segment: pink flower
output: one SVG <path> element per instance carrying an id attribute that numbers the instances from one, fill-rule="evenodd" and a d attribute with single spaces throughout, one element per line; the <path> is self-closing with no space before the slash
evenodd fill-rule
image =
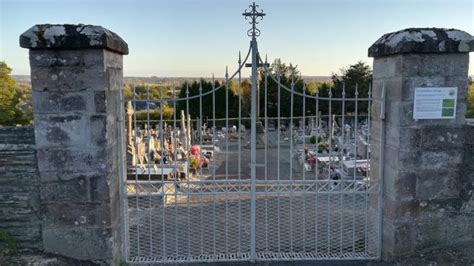
<path id="1" fill-rule="evenodd" d="M 209 161 L 205 156 L 201 156 L 201 166 L 205 164 L 208 164 L 209 162 Z"/>
<path id="2" fill-rule="evenodd" d="M 190 150 L 190 153 L 193 155 L 199 155 L 201 153 L 201 149 L 199 145 L 193 145 Z"/>

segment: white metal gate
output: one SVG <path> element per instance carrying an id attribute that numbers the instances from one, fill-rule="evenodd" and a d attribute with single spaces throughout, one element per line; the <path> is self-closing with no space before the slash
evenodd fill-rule
<path id="1" fill-rule="evenodd" d="M 310 94 L 294 75 L 286 73 L 277 65 L 271 66 L 260 58 L 257 45 L 257 38 L 261 32 L 255 26 L 264 15 L 254 3 L 243 15 L 250 20 L 252 27 L 247 34 L 252 38 L 249 50 L 243 60 L 239 57 L 237 70 L 230 76 L 226 68 L 225 79 L 187 83 L 178 92 L 175 88 L 167 96 L 163 90 L 147 87 L 133 90 L 133 99 L 127 102 L 127 168 L 123 183 L 125 257 L 131 263 L 280 260 L 374 259 L 380 257 L 380 176 L 370 172 L 370 119 L 371 99 L 370 86 L 364 90 L 343 87 L 339 97 L 334 97 L 332 90 Z M 252 67 L 251 83 L 245 83 L 241 76 L 242 70 L 246 65 Z M 346 91 L 351 91 L 353 96 L 346 95 Z"/>

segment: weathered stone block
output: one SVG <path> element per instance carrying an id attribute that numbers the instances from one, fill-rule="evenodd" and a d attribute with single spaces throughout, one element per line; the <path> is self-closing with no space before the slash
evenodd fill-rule
<path id="1" fill-rule="evenodd" d="M 464 138 L 465 144 L 470 145 L 474 145 L 474 126 L 469 126 L 467 125 L 463 127 L 464 131 Z"/>
<path id="2" fill-rule="evenodd" d="M 106 137 L 107 131 L 107 117 L 103 115 L 95 115 L 90 117 L 90 121 L 91 137 L 90 142 L 95 144 L 98 145 L 103 145 L 107 141 Z"/>
<path id="3" fill-rule="evenodd" d="M 40 172 L 48 172 L 55 171 L 60 173 L 64 172 L 69 173 L 74 172 L 72 173 L 91 172 L 105 170 L 106 168 L 106 158 L 103 150 L 98 149 L 78 148 L 42 148 L 37 150 L 37 155 L 39 159 L 38 161 L 38 165 Z"/>
<path id="4" fill-rule="evenodd" d="M 45 251 L 65 256 L 83 260 L 100 261 L 104 262 L 112 260 L 111 237 L 110 239 L 111 233 L 109 229 L 99 228 L 92 226 L 53 225 L 44 227 L 42 234 L 44 249 Z"/>
<path id="5" fill-rule="evenodd" d="M 373 76 L 374 80 L 377 79 L 384 78 L 382 79 L 388 78 L 401 77 L 402 57 L 401 55 L 394 55 L 392 56 L 380 57 L 374 58 L 373 65 Z"/>
<path id="6" fill-rule="evenodd" d="M 410 102 L 390 101 L 386 101 L 386 123 L 396 126 L 408 126 L 412 125 L 413 121 L 413 104 L 414 103 Z"/>
<path id="7" fill-rule="evenodd" d="M 89 181 L 90 187 L 89 186 L 90 196 L 90 202 L 100 202 L 104 203 L 117 202 L 113 200 L 120 200 L 119 198 L 120 194 L 118 193 L 112 193 L 109 191 L 116 191 L 116 192 L 120 189 L 119 178 L 113 178 L 114 182 L 110 182 L 110 180 L 103 176 L 95 176 L 89 177 Z M 118 203 L 117 205 L 112 205 L 112 209 L 119 207 Z M 114 172 L 117 173 L 117 177 L 119 172 Z M 115 197 L 117 198 L 110 198 Z"/>
<path id="8" fill-rule="evenodd" d="M 46 227 L 51 227 L 64 225 L 77 226 L 95 226 L 99 228 L 107 228 L 111 225 L 110 214 L 110 206 L 106 203 L 63 201 L 57 202 L 43 202 L 41 207 L 44 217 L 43 225 Z"/>
<path id="9" fill-rule="evenodd" d="M 453 245 L 465 241 L 469 241 L 473 239 L 474 235 L 473 225 L 472 221 L 473 219 L 471 215 L 467 214 L 460 214 L 456 217 L 450 217 L 447 219 L 445 219 L 445 224 L 447 233 L 447 237 L 448 245 Z"/>
<path id="10" fill-rule="evenodd" d="M 422 152 L 418 150 L 419 151 L 400 151 L 397 149 L 389 146 L 385 146 L 385 159 L 386 165 L 394 169 L 402 169 L 405 171 L 409 171 L 414 170 L 419 168 L 421 163 L 421 158 Z"/>
<path id="11" fill-rule="evenodd" d="M 95 109 L 93 102 L 94 92 L 90 91 L 70 92 L 59 92 L 41 91 L 37 91 L 33 90 L 33 107 L 35 111 L 35 114 L 53 114 L 57 113 L 62 114 L 69 112 L 94 113 Z"/>
<path id="12" fill-rule="evenodd" d="M 413 226 L 411 223 L 403 223 L 395 226 L 395 234 L 394 239 L 395 237 L 394 255 L 398 256 L 401 254 L 408 254 L 412 253 L 415 249 L 416 248 L 414 244 L 416 238 L 416 234 L 414 233 Z"/>
<path id="13" fill-rule="evenodd" d="M 108 93 L 112 93 L 112 91 L 116 91 L 121 90 L 123 87 L 123 83 L 122 79 L 123 75 L 122 69 L 118 68 L 108 67 L 106 69 L 107 92 Z M 115 94 L 114 92 L 113 95 L 118 95 L 117 91 Z"/>
<path id="14" fill-rule="evenodd" d="M 393 224 L 384 221 L 383 240 L 384 247 L 382 251 L 384 260 L 390 261 L 402 255 L 408 254 L 412 253 L 415 249 L 414 243 L 416 238 L 416 234 L 414 232 L 412 223 L 405 223 Z"/>
<path id="15" fill-rule="evenodd" d="M 104 91 L 96 91 L 94 94 L 95 111 L 98 113 L 105 113 L 106 111 L 106 103 L 107 105 L 106 98 L 106 92 Z"/>
<path id="16" fill-rule="evenodd" d="M 371 141 L 372 143 L 381 141 L 382 134 L 381 130 L 383 126 L 383 122 L 381 121 L 376 121 L 372 120 L 371 122 L 370 129 L 370 134 Z"/>
<path id="17" fill-rule="evenodd" d="M 71 49 L 69 50 L 30 50 L 29 53 L 30 65 L 33 67 L 90 67 L 97 66 L 103 64 L 105 56 L 104 50 L 100 49 L 93 49 L 83 50 Z"/>
<path id="18" fill-rule="evenodd" d="M 374 100 L 372 103 L 371 107 L 371 125 L 377 122 L 378 123 L 382 122 L 381 111 L 382 113 L 383 106 L 382 102 L 378 100 Z"/>
<path id="19" fill-rule="evenodd" d="M 378 99 L 382 99 L 383 88 L 385 88 L 385 98 L 392 99 L 397 99 L 402 100 L 402 95 L 403 77 L 399 76 L 394 76 L 396 77 L 378 78 L 373 80 L 372 94 L 374 98 Z"/>
<path id="20" fill-rule="evenodd" d="M 104 50 L 104 59 L 105 65 L 103 65 L 107 68 L 109 68 L 109 67 L 118 69 L 122 70 L 123 68 L 123 56 L 120 54 L 115 53 L 107 50 Z"/>
<path id="21" fill-rule="evenodd" d="M 456 198 L 459 197 L 460 190 L 460 186 L 458 178 L 459 172 L 455 170 L 449 170 L 449 171 L 433 168 L 433 170 L 429 170 L 421 171 L 416 172 L 416 198 L 419 200 L 444 199 Z"/>
<path id="22" fill-rule="evenodd" d="M 40 181 L 43 182 L 66 181 L 85 177 L 90 178 L 92 178 L 96 176 L 101 176 L 104 174 L 104 170 L 83 169 L 83 171 L 69 170 L 60 171 L 60 172 L 54 170 L 50 171 L 41 171 L 40 174 Z"/>
<path id="23" fill-rule="evenodd" d="M 90 127 L 88 117 L 80 114 L 68 115 L 45 115 L 39 114 L 35 116 L 35 120 L 37 145 L 38 148 L 49 147 L 55 147 L 53 146 L 61 147 L 80 146 L 85 147 L 90 146 Z"/>
<path id="24" fill-rule="evenodd" d="M 403 77 L 417 77 L 442 76 L 462 76 L 467 77 L 468 72 L 469 58 L 468 53 L 460 53 L 458 54 L 409 54 L 403 55 L 402 60 L 401 73 Z"/>
<path id="25" fill-rule="evenodd" d="M 457 148 L 461 148 L 465 144 L 464 131 L 462 127 L 444 126 L 438 125 L 440 126 L 426 126 L 421 130 L 422 134 L 422 148 L 426 150 L 443 150 Z"/>
<path id="26" fill-rule="evenodd" d="M 391 124 L 385 126 L 386 134 L 386 145 L 396 148 L 401 151 L 412 151 L 420 148 L 422 141 L 422 132 L 420 128 L 392 126 Z"/>
<path id="27" fill-rule="evenodd" d="M 417 249 L 421 249 L 428 248 L 436 246 L 440 243 L 447 243 L 448 238 L 446 225 L 443 223 L 442 219 L 433 218 L 428 221 L 423 222 L 418 224 L 416 228 L 417 229 L 416 242 Z"/>
<path id="28" fill-rule="evenodd" d="M 403 171 L 403 169 L 393 169 L 389 167 L 385 167 L 384 174 L 384 182 L 386 189 L 386 193 L 391 197 L 396 200 L 405 201 L 413 200 L 415 198 L 417 177 L 416 173 Z"/>
<path id="29" fill-rule="evenodd" d="M 462 153 L 455 150 L 451 150 L 447 151 L 425 151 L 421 153 L 418 162 L 418 170 L 454 170 L 458 169 L 462 163 L 463 158 Z"/>
<path id="30" fill-rule="evenodd" d="M 396 250 L 395 249 L 395 233 L 391 221 L 388 221 L 384 219 L 383 221 L 383 225 L 382 225 L 384 230 L 382 230 L 384 247 L 382 250 L 382 255 L 385 259 L 386 260 L 391 260 L 394 258 Z"/>
<path id="31" fill-rule="evenodd" d="M 81 177 L 64 181 L 43 182 L 41 185 L 41 194 L 40 192 L 42 202 L 57 202 L 62 201 L 83 202 L 87 202 L 91 200 L 90 182 L 89 178 L 85 176 L 81 176 Z"/>
<path id="32" fill-rule="evenodd" d="M 58 92 L 69 91 L 96 90 L 103 90 L 105 86 L 104 82 L 106 79 L 105 69 L 100 66 L 96 66 L 87 68 L 81 67 L 56 67 L 52 68 L 46 67 L 31 67 L 31 81 L 33 90 Z"/>

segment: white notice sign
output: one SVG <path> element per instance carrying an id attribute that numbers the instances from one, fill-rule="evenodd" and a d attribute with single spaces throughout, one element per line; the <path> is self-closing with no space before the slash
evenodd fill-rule
<path id="1" fill-rule="evenodd" d="M 457 100 L 457 87 L 425 87 L 421 88 L 415 88 L 414 103 L 413 115 L 413 119 L 450 119 L 455 118 L 455 113 Z"/>

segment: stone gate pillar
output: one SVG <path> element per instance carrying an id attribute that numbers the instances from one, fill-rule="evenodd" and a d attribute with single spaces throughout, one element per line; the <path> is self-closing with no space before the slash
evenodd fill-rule
<path id="1" fill-rule="evenodd" d="M 38 166 L 41 178 L 42 238 L 44 251 L 79 259 L 110 263 L 115 263 L 121 258 L 120 210 L 119 189 L 120 165 L 119 160 L 123 159 L 119 137 L 119 126 L 118 119 L 123 116 L 120 98 L 123 81 L 123 55 L 128 53 L 128 46 L 118 35 L 100 26 L 84 25 L 45 25 L 35 25 L 20 36 L 20 46 L 29 49 L 33 95 L 33 107 Z"/>
<path id="2" fill-rule="evenodd" d="M 446 246 L 465 240 L 472 239 L 474 232 L 473 212 L 474 208 L 473 193 L 474 171 L 473 162 L 474 128 L 466 125 L 465 121 L 468 78 L 469 52 L 474 50 L 474 42 L 472 36 L 465 32 L 452 29 L 416 28 L 385 34 L 368 49 L 369 57 L 374 57 L 373 70 L 373 90 L 374 102 L 372 112 L 372 159 L 371 164 L 373 176 L 377 177 L 380 169 L 383 177 L 383 227 L 382 252 L 383 258 L 389 260 L 399 257 Z M 436 100 L 430 103 L 430 95 L 416 88 L 439 88 L 441 87 L 457 88 L 457 106 L 453 110 L 451 101 L 447 101 L 443 106 L 444 111 L 438 113 Z M 427 114 L 433 108 L 431 115 L 441 114 L 442 119 L 414 119 L 415 90 L 419 93 L 417 97 L 417 117 Z M 385 107 L 380 99 L 382 95 L 385 86 Z M 454 91 L 442 89 L 450 94 Z M 385 109 L 385 117 L 380 115 Z M 449 118 L 453 113 L 455 118 Z"/>

